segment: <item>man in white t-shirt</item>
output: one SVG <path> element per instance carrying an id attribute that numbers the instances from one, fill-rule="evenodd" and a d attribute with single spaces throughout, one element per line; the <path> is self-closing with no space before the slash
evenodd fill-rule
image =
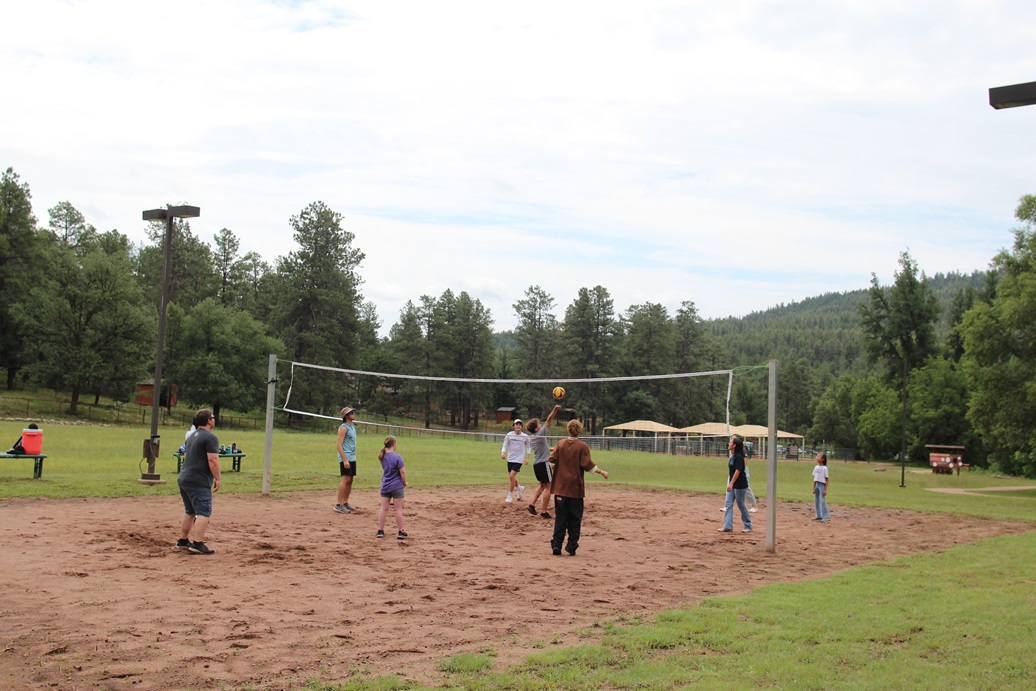
<path id="1" fill-rule="evenodd" d="M 520 418 L 513 421 L 512 430 L 504 437 L 501 454 L 501 459 L 506 459 L 509 477 L 509 490 L 504 502 L 511 503 L 514 499 L 513 495 L 517 492 L 517 500 L 521 500 L 525 488 L 517 482 L 517 474 L 521 471 L 522 465 L 528 463 L 528 457 L 531 451 L 530 438 L 522 431 L 523 423 Z"/>

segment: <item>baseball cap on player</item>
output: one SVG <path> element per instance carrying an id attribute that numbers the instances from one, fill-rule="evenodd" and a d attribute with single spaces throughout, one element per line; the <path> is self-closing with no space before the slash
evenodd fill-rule
<path id="1" fill-rule="evenodd" d="M 514 419 L 512 422 L 512 426 L 515 424 L 523 424 L 523 421 L 520 419 Z"/>

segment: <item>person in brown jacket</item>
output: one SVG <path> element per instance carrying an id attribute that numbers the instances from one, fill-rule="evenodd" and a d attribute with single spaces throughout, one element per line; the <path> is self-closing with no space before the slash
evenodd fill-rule
<path id="1" fill-rule="evenodd" d="M 571 420 L 567 427 L 570 437 L 559 442 L 551 454 L 548 462 L 555 466 L 551 483 L 551 491 L 555 499 L 555 523 L 551 546 L 554 555 L 560 555 L 566 533 L 568 534 L 568 542 L 564 546 L 569 555 L 575 556 L 579 541 L 585 494 L 584 473 L 593 472 L 608 478 L 608 473 L 597 467 L 591 458 L 589 446 L 578 438 L 584 429 L 579 420 Z"/>

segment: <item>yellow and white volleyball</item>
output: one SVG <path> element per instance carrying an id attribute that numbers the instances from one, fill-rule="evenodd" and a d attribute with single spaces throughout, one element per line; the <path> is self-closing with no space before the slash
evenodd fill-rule
<path id="1" fill-rule="evenodd" d="M 553 389 L 552 394 L 555 399 L 560 401 L 565 397 L 566 393 L 565 388 L 558 386 Z"/>

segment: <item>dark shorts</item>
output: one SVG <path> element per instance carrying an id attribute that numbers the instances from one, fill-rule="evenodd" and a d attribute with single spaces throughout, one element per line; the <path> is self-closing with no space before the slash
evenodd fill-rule
<path id="1" fill-rule="evenodd" d="M 549 484 L 551 481 L 551 474 L 549 462 L 542 462 L 533 465 L 536 480 L 542 484 Z"/>
<path id="2" fill-rule="evenodd" d="M 210 487 L 194 486 L 186 486 L 180 485 L 179 487 L 181 496 L 186 514 L 196 516 L 211 517 L 212 511 L 212 491 Z"/>
<path id="3" fill-rule="evenodd" d="M 356 476 L 356 461 L 350 461 L 348 469 L 345 465 L 345 463 L 340 461 L 340 476 Z"/>
<path id="4" fill-rule="evenodd" d="M 521 471 L 523 463 L 517 463 L 507 462 L 508 469 L 508 473 L 513 472 L 517 473 Z"/>
<path id="5" fill-rule="evenodd" d="M 381 492 L 379 496 L 386 498 L 403 498 L 405 495 L 405 488 L 398 488 L 400 489 L 393 490 L 389 492 Z"/>

